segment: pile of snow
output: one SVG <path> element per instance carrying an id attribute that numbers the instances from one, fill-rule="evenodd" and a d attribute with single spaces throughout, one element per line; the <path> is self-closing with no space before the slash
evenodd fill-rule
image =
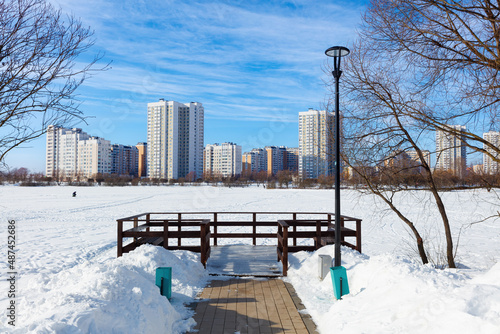
<path id="1" fill-rule="evenodd" d="M 301 252 L 290 256 L 291 267 L 287 278 L 294 286 L 308 311 L 317 325 L 320 333 L 500 333 L 500 262 L 484 273 L 467 270 L 441 270 L 397 255 L 383 254 L 369 257 L 343 247 L 342 264 L 347 270 L 350 293 L 337 302 L 333 295 L 333 287 L 330 274 L 322 281 L 318 276 L 319 255 L 332 255 L 334 251 L 333 246 L 327 246 L 313 253 Z"/>
<path id="2" fill-rule="evenodd" d="M 145 245 L 119 258 L 111 259 L 101 263 L 84 263 L 55 274 L 30 275 L 23 283 L 22 297 L 18 299 L 20 320 L 14 333 L 25 333 L 29 331 L 42 333 L 184 333 L 195 324 L 191 312 L 184 304 L 191 302 L 196 295 L 206 284 L 208 275 L 201 264 L 198 254 L 184 251 L 168 251 L 161 247 Z M 171 301 L 159 293 L 159 289 L 155 284 L 155 272 L 157 267 L 173 267 L 172 282 L 173 289 Z"/>

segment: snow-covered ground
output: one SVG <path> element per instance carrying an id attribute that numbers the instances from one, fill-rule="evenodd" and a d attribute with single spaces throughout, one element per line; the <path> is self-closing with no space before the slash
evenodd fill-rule
<path id="1" fill-rule="evenodd" d="M 199 261 L 198 254 L 179 251 L 169 252 L 159 247 L 144 246 L 120 258 L 116 259 L 116 219 L 150 211 L 334 211 L 334 190 L 269 190 L 258 187 L 243 188 L 189 187 L 36 187 L 0 186 L 0 240 L 4 240 L 0 254 L 1 269 L 0 296 L 0 332 L 33 333 L 183 333 L 194 325 L 191 310 L 186 306 L 204 286 L 209 278 Z M 500 201 L 493 192 L 481 191 L 450 192 L 443 195 L 455 238 L 460 234 L 457 260 L 461 269 L 435 269 L 432 265 L 422 266 L 415 257 L 411 237 L 400 220 L 372 195 L 363 195 L 353 190 L 344 190 L 342 194 L 342 213 L 363 219 L 363 255 L 343 248 L 343 264 L 347 269 L 351 293 L 338 302 L 334 298 L 330 277 L 318 279 L 318 255 L 333 254 L 333 246 L 325 247 L 314 253 L 301 252 L 291 255 L 288 280 L 292 283 L 322 333 L 340 332 L 345 333 L 500 333 L 500 223 L 492 219 L 476 224 L 472 224 L 500 211 Z M 415 222 L 425 240 L 434 260 L 440 262 L 444 241 L 440 220 L 429 196 L 421 191 L 411 191 L 397 197 L 397 203 Z M 9 220 L 16 220 L 16 272 L 15 299 L 7 297 L 10 287 L 7 248 Z M 154 282 L 155 267 L 173 266 L 173 297 L 170 302 L 159 294 Z M 10 300 L 15 300 L 16 314 L 15 327 L 8 325 Z M 71 197 L 72 191 L 77 191 L 77 197 Z"/>

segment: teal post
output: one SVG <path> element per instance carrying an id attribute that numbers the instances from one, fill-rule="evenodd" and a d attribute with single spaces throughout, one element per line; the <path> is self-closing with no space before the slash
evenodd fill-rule
<path id="1" fill-rule="evenodd" d="M 172 286 L 172 268 L 170 267 L 160 267 L 156 269 L 156 276 L 155 280 L 156 286 L 160 287 L 160 292 L 162 296 L 166 296 L 170 301 L 171 296 Z"/>
<path id="2" fill-rule="evenodd" d="M 337 300 L 342 299 L 342 296 L 345 295 L 349 294 L 349 289 L 347 276 L 346 272 L 346 268 L 341 266 L 337 266 L 339 267 L 331 267 L 330 269 L 333 286 L 334 292 L 334 294 Z"/>

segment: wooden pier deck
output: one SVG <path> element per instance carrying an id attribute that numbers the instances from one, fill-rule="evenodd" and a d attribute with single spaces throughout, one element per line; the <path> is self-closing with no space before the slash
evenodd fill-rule
<path id="1" fill-rule="evenodd" d="M 256 247 L 258 239 L 264 240 L 267 245 L 271 239 L 275 239 L 277 260 L 281 262 L 282 266 L 281 274 L 287 277 L 288 261 L 289 252 L 308 251 L 314 251 L 325 245 L 333 243 L 335 239 L 335 227 L 334 214 L 327 212 L 197 212 L 149 212 L 117 220 L 117 257 L 131 251 L 145 243 L 161 246 L 169 250 L 185 250 L 199 252 L 201 263 L 206 267 L 211 254 L 211 246 L 217 246 L 220 239 L 244 239 L 251 240 L 252 245 Z M 341 233 L 340 240 L 342 245 L 347 246 L 361 252 L 361 219 L 341 215 L 340 226 Z M 306 244 L 297 241 L 306 239 Z"/>
<path id="2" fill-rule="evenodd" d="M 241 245 L 227 245 L 211 247 L 211 254 L 206 268 L 210 275 L 238 276 L 267 277 L 282 277 L 282 267 L 276 256 L 276 246 L 257 245 Z"/>
<path id="3" fill-rule="evenodd" d="M 203 291 L 197 304 L 194 318 L 197 324 L 191 333 L 208 334 L 236 333 L 245 334 L 258 334 L 289 333 L 304 334 L 317 333 L 315 325 L 307 315 L 299 313 L 298 309 L 304 308 L 290 285 L 279 279 L 233 278 L 228 280 L 213 280 Z"/>

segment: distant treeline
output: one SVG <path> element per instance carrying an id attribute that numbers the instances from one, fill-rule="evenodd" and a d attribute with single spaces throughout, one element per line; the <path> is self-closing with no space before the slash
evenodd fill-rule
<path id="1" fill-rule="evenodd" d="M 18 184 L 22 186 L 47 186 L 60 185 L 83 186 L 170 186 L 174 185 L 187 186 L 213 185 L 231 187 L 246 187 L 252 185 L 256 185 L 271 189 L 284 189 L 288 188 L 301 189 L 311 188 L 322 189 L 334 189 L 334 176 L 321 176 L 317 179 L 300 179 L 296 173 L 286 172 L 275 175 L 267 175 L 267 173 L 258 173 L 257 175 L 232 177 L 208 177 L 194 181 L 188 181 L 184 178 L 174 179 L 160 179 L 140 178 L 132 176 L 122 176 L 113 174 L 97 175 L 93 178 L 78 179 L 46 177 L 43 173 L 31 173 L 25 168 L 19 168 L 4 172 L 0 172 L 0 183 L 5 184 Z M 443 172 L 435 172 L 434 174 L 438 187 L 443 190 L 475 188 L 500 188 L 500 174 L 492 175 L 477 174 L 472 172 L 467 173 L 466 177 L 461 179 L 451 173 Z M 399 173 L 395 174 L 375 174 L 370 177 L 371 184 L 375 184 L 390 187 L 395 187 L 411 189 L 425 189 L 425 181 L 422 175 L 413 173 Z M 354 175 L 349 178 L 341 178 L 342 186 L 357 189 L 365 189 L 368 185 L 359 177 Z"/>

